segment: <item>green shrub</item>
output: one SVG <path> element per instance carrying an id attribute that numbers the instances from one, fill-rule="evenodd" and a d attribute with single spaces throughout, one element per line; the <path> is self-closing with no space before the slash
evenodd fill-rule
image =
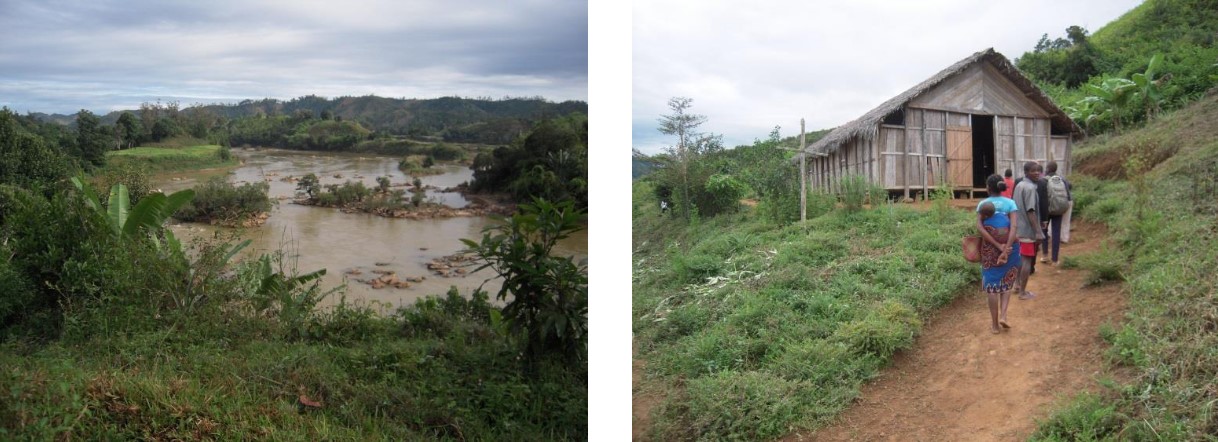
<path id="1" fill-rule="evenodd" d="M 739 206 L 740 200 L 747 191 L 747 187 L 741 182 L 730 175 L 720 174 L 714 174 L 707 179 L 704 189 L 706 196 L 699 209 L 703 215 L 710 215 L 735 211 Z"/>
<path id="2" fill-rule="evenodd" d="M 94 177 L 93 182 L 94 188 L 104 190 L 98 195 L 103 205 L 108 203 L 109 191 L 114 184 L 122 184 L 127 187 L 130 204 L 133 208 L 142 198 L 153 190 L 148 175 L 143 168 L 132 164 L 120 164 L 103 168 L 98 175 Z"/>
<path id="3" fill-rule="evenodd" d="M 429 296 L 419 300 L 409 306 L 399 308 L 397 314 L 401 319 L 401 332 L 406 336 L 416 337 L 423 336 L 446 337 L 468 327 L 472 324 L 479 325 L 481 333 L 489 333 L 492 329 L 492 317 L 501 317 L 501 311 L 489 304 L 487 293 L 479 290 L 474 292 L 469 299 L 461 296 L 453 286 L 444 297 L 436 296 Z"/>
<path id="4" fill-rule="evenodd" d="M 885 358 L 889 357 L 898 350 L 906 348 L 912 344 L 921 322 L 914 310 L 903 304 L 895 301 L 885 301 L 869 312 L 865 318 L 847 323 L 835 333 L 834 340 L 845 343 L 857 351 Z"/>
<path id="5" fill-rule="evenodd" d="M 1086 284 L 1097 284 L 1124 281 L 1125 279 L 1123 274 L 1128 263 L 1122 254 L 1112 250 L 1106 245 L 1097 252 L 1076 256 L 1075 261 L 1080 267 L 1089 271 L 1090 276 Z"/>
<path id="6" fill-rule="evenodd" d="M 789 431 L 786 423 L 798 418 L 797 412 L 799 401 L 797 393 L 800 384 L 765 372 L 747 371 L 743 372 L 723 372 L 716 375 L 691 380 L 688 385 L 687 405 L 689 414 L 694 417 L 689 429 L 700 435 L 718 435 L 726 439 L 739 440 L 751 440 L 772 439 L 783 435 Z M 669 440 L 684 439 L 688 435 L 664 434 L 662 439 Z"/>
<path id="7" fill-rule="evenodd" d="M 1057 412 L 1047 421 L 1040 424 L 1035 434 L 1029 439 L 1036 441 L 1091 441 L 1120 439 L 1119 434 L 1125 419 L 1117 410 L 1117 406 L 1111 401 L 1094 394 L 1084 393 L 1068 405 L 1066 409 Z"/>
<path id="8" fill-rule="evenodd" d="M 6 330 L 11 323 L 17 322 L 20 316 L 26 314 L 37 302 L 38 292 L 33 284 L 26 275 L 12 265 L 9 258 L 0 259 L 0 341 L 3 341 Z M 12 256 L 12 252 L 6 247 L 0 245 L 0 255 L 7 257 Z"/>
<path id="9" fill-rule="evenodd" d="M 864 176 L 856 175 L 846 175 L 839 182 L 840 192 L 839 196 L 845 210 L 849 212 L 861 210 L 870 192 L 870 184 Z"/>
<path id="10" fill-rule="evenodd" d="M 268 196 L 269 186 L 266 182 L 250 183 L 235 186 L 223 177 L 214 177 L 203 184 L 195 187 L 195 198 L 180 209 L 173 215 L 177 219 L 188 222 L 197 221 L 218 223 L 228 225 L 239 224 L 249 218 L 271 210 L 272 204 Z"/>
<path id="11" fill-rule="evenodd" d="M 682 255 L 678 254 L 671 257 L 671 266 L 676 276 L 677 281 L 685 283 L 699 283 L 705 280 L 706 278 L 720 274 L 723 264 L 722 260 L 712 256 L 700 254 L 694 255 Z"/>
<path id="12" fill-rule="evenodd" d="M 457 147 L 443 143 L 439 143 L 432 147 L 427 157 L 433 164 L 435 160 L 446 161 L 458 161 L 464 157 L 464 151 Z M 425 162 L 423 167 L 430 167 Z"/>
<path id="13" fill-rule="evenodd" d="M 316 205 L 326 207 L 332 207 L 338 205 L 338 197 L 334 193 L 328 192 L 317 195 L 316 201 Z"/>
<path id="14" fill-rule="evenodd" d="M 313 173 L 309 173 L 300 179 L 297 184 L 296 191 L 305 193 L 310 200 L 318 197 L 321 189 L 320 182 L 317 176 Z"/>
<path id="15" fill-rule="evenodd" d="M 332 191 L 337 199 L 339 205 L 345 205 L 362 202 L 371 195 L 371 190 L 366 187 L 362 182 L 358 181 L 354 182 L 350 181 L 346 182 Z"/>
<path id="16" fill-rule="evenodd" d="M 552 256 L 551 251 L 558 241 L 579 230 L 585 213 L 575 208 L 573 200 L 553 203 L 538 198 L 532 202 L 519 206 L 518 212 L 500 224 L 484 228 L 481 240 L 461 239 L 469 251 L 477 254 L 477 260 L 503 278 L 503 285 L 495 297 L 504 302 L 503 317 L 514 333 L 525 335 L 525 350 L 531 364 L 549 351 L 562 354 L 570 359 L 583 359 L 587 350 L 587 263 L 576 263 L 573 257 Z"/>

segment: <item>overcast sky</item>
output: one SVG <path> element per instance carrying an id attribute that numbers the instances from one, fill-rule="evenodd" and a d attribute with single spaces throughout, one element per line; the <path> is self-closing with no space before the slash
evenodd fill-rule
<path id="1" fill-rule="evenodd" d="M 138 107 L 141 102 L 178 100 L 182 105 L 266 98 L 288 99 L 311 94 L 327 97 L 374 95 L 405 98 L 541 96 L 552 101 L 587 100 L 588 26 L 587 1 L 529 0 L 506 2 L 467 0 L 219 1 L 0 0 L 0 104 L 18 112 L 73 113 L 83 108 L 99 113 Z"/>
<path id="2" fill-rule="evenodd" d="M 730 147 L 765 138 L 774 126 L 781 126 L 782 137 L 799 134 L 799 118 L 806 119 L 808 132 L 843 125 L 971 54 L 991 47 L 1013 60 L 1032 48 L 1043 34 L 1064 39 L 1067 26 L 1079 25 L 1093 32 L 1139 4 L 1141 0 L 1028 0 L 1017 2 L 978 2 L 973 0 L 867 1 L 834 2 L 814 1 L 784 2 L 746 1 L 647 0 L 633 2 L 633 52 L 632 137 L 634 147 L 646 153 L 658 153 L 676 139 L 656 131 L 658 117 L 669 113 L 667 99 L 677 96 L 693 98 L 692 112 L 709 117 L 700 131 L 723 134 L 725 144 Z"/>

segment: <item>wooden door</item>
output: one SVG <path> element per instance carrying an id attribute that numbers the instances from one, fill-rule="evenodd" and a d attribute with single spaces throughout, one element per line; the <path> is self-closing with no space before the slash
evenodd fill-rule
<path id="1" fill-rule="evenodd" d="M 963 188 L 973 188 L 973 169 L 972 138 L 971 127 L 957 127 L 953 126 L 947 128 L 947 152 L 948 168 L 947 177 L 948 183 L 954 187 Z"/>

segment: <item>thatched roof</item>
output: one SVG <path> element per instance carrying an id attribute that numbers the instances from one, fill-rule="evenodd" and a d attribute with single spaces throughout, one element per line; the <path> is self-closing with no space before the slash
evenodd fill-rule
<path id="1" fill-rule="evenodd" d="M 892 98 L 858 118 L 834 130 L 807 148 L 808 153 L 832 153 L 853 138 L 873 139 L 877 136 L 879 124 L 887 115 L 902 108 L 910 101 L 979 62 L 988 62 L 1023 92 L 1025 96 L 1049 112 L 1052 127 L 1057 131 L 1068 132 L 1073 135 L 1081 133 L 1081 129 L 1046 95 L 1026 77 L 1004 56 L 989 48 L 959 61 L 910 89 Z"/>

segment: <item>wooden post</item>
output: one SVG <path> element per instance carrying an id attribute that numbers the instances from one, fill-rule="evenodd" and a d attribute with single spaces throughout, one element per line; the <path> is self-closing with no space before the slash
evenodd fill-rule
<path id="1" fill-rule="evenodd" d="M 806 149 L 805 122 L 803 118 L 801 118 L 800 149 L 800 163 L 801 207 L 801 222 L 806 220 L 806 198 L 807 194 L 806 177 Z"/>

